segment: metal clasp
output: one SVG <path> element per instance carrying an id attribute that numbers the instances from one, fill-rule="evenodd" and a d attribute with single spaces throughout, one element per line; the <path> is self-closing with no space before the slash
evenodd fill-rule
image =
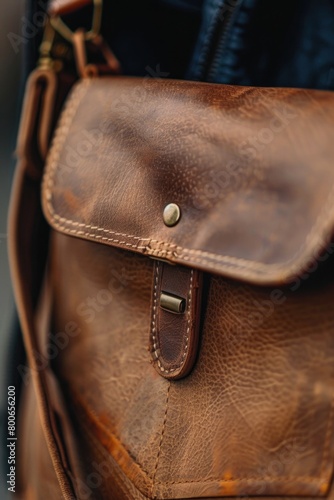
<path id="1" fill-rule="evenodd" d="M 50 25 L 59 35 L 73 46 L 73 52 L 77 73 L 82 77 L 96 76 L 100 74 L 117 74 L 121 72 L 121 67 L 119 62 L 100 33 L 102 16 L 102 0 L 94 0 L 94 9 L 91 29 L 88 31 L 82 28 L 72 31 L 62 19 L 59 15 L 54 17 L 50 17 L 49 21 Z M 88 54 L 93 55 L 93 63 L 89 62 Z M 97 63 L 96 60 L 102 60 L 102 63 Z"/>
<path id="2" fill-rule="evenodd" d="M 85 41 L 89 41 L 95 38 L 100 32 L 101 28 L 103 4 L 103 0 L 94 0 L 93 4 L 94 4 L 92 23 L 91 29 L 85 32 Z M 50 17 L 50 22 L 54 29 L 65 39 L 72 44 L 73 40 L 74 33 L 61 18 L 60 16 Z"/>
<path id="3" fill-rule="evenodd" d="M 160 306 L 161 308 L 174 313 L 180 314 L 184 313 L 186 305 L 186 300 L 183 298 L 175 296 L 165 292 L 162 292 L 160 296 Z"/>

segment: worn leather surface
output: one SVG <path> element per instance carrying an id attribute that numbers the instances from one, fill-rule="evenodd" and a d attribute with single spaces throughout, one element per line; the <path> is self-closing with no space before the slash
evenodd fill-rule
<path id="1" fill-rule="evenodd" d="M 42 193 L 44 210 L 52 229 L 45 282 L 49 293 L 42 292 L 39 311 L 45 312 L 44 327 L 39 324 L 29 293 L 33 274 L 30 262 L 38 241 L 32 228 L 40 215 L 36 182 L 26 178 L 25 162 L 21 162 L 11 223 L 12 266 L 16 292 L 42 427 L 51 461 L 45 459 L 45 448 L 39 437 L 34 461 L 25 459 L 21 477 L 23 497 L 54 498 L 104 498 L 123 500 L 206 498 L 250 496 L 292 498 L 325 496 L 333 500 L 334 428 L 334 372 L 333 247 L 325 245 L 332 235 L 330 197 L 333 181 L 330 165 L 331 142 L 327 127 L 331 121 L 331 94 L 284 90 L 230 88 L 178 82 L 145 82 L 148 100 L 138 97 L 138 79 L 106 79 L 79 84 L 63 116 L 49 159 Z M 181 380 L 165 380 L 151 364 L 150 339 L 155 272 L 152 257 L 158 256 L 207 273 L 198 356 L 191 372 Z M 162 211 L 168 201 L 180 204 L 182 219 L 173 229 L 162 225 Z M 277 133 L 253 159 L 249 141 L 274 125 Z M 28 423 L 21 426 L 23 442 L 30 446 L 29 429 L 40 429 L 31 409 Z M 286 127 L 278 128 L 276 106 L 288 116 L 297 115 Z M 219 171 L 231 174 L 231 165 L 240 167 L 223 187 Z M 38 369 L 36 353 L 49 360 L 44 369 Z M 30 470 L 40 463 L 41 485 Z M 238 145 L 246 140 L 248 155 L 244 155 Z M 60 486 L 54 484 L 53 466 Z M 247 95 L 254 98 L 248 109 Z"/>
<path id="2" fill-rule="evenodd" d="M 323 280 L 319 272 L 294 291 L 287 287 L 276 289 L 243 284 L 215 275 L 210 281 L 198 359 L 191 373 L 182 380 L 168 381 L 159 375 L 152 365 L 148 345 L 151 315 L 151 296 L 154 279 L 153 261 L 143 256 L 54 232 L 53 236 L 51 273 L 54 285 L 54 319 L 52 332 L 62 332 L 70 321 L 75 321 L 81 333 L 73 337 L 53 362 L 54 369 L 67 393 L 67 403 L 118 465 L 143 496 L 165 499 L 255 495 L 316 496 L 328 493 L 333 470 L 334 314 L 329 304 L 334 291 L 332 281 L 333 261 L 326 261 Z M 77 439 L 84 448 L 87 437 L 83 431 Z M 94 453 L 88 460 L 96 460 Z"/>
<path id="3" fill-rule="evenodd" d="M 152 294 L 150 349 L 153 363 L 159 374 L 168 379 L 178 379 L 187 375 L 193 367 L 196 360 L 201 320 L 201 300 L 203 281 L 202 273 L 195 269 L 190 269 L 183 266 L 175 266 L 159 261 L 155 261 L 154 268 L 154 278 Z M 179 314 L 162 308 L 161 298 L 162 292 L 185 300 L 184 311 Z"/>
<path id="4" fill-rule="evenodd" d="M 255 283 L 271 283 L 287 281 L 302 270 L 322 248 L 331 235 L 334 217 L 332 208 L 334 173 L 332 166 L 333 150 L 332 131 L 334 120 L 334 98 L 332 93 L 319 91 L 249 88 L 174 81 L 112 77 L 87 80 L 76 86 L 60 122 L 47 164 L 43 193 L 44 212 L 50 224 L 68 234 L 115 246 Z M 176 227 L 165 227 L 162 217 L 164 207 L 171 202 L 179 204 L 183 216 Z"/>

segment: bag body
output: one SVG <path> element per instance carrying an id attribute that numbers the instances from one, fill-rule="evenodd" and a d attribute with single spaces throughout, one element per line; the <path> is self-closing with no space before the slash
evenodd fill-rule
<path id="1" fill-rule="evenodd" d="M 24 383 L 18 421 L 18 497 L 40 499 L 206 499 L 247 496 L 270 498 L 333 497 L 333 408 L 334 346 L 332 308 L 333 226 L 333 176 L 332 159 L 333 96 L 328 92 L 295 89 L 242 87 L 160 79 L 166 67 L 157 65 L 153 49 L 148 74 L 143 78 L 99 76 L 81 79 L 71 89 L 75 77 L 43 66 L 30 76 L 18 145 L 19 162 L 13 191 L 10 224 L 10 248 L 13 282 L 28 361 L 17 367 Z M 282 69 L 281 58 L 271 58 L 275 44 L 263 44 L 266 55 L 260 54 L 252 26 L 258 27 L 258 38 L 262 37 L 266 16 L 258 17 L 260 4 L 246 2 L 204 3 L 202 23 L 193 58 L 189 58 L 191 42 L 169 76 L 182 76 L 189 57 L 188 78 L 247 84 L 286 85 L 292 77 L 291 66 L 298 67 L 295 84 L 331 87 L 331 80 L 325 81 L 330 37 L 321 47 L 321 71 L 310 63 L 303 74 L 294 54 Z M 146 45 L 134 28 L 140 8 L 131 11 L 133 44 L 123 43 L 128 34 L 121 5 L 109 37 L 125 61 L 125 72 L 142 74 Z M 260 58 L 267 61 L 257 75 L 247 63 Z M 308 2 L 304 18 L 318 19 Z M 198 23 L 198 8 L 192 21 L 188 4 L 189 25 Z M 217 15 L 221 22 L 217 38 L 214 28 Z"/>
<path id="2" fill-rule="evenodd" d="M 332 496 L 333 449 L 334 346 L 332 308 L 332 210 L 333 188 L 331 127 L 333 119 L 332 93 L 291 89 L 260 89 L 174 81 L 162 81 L 121 77 L 101 77 L 80 81 L 71 92 L 56 131 L 44 173 L 42 192 L 43 212 L 51 229 L 47 269 L 34 323 L 36 330 L 31 362 L 36 364 L 30 375 L 44 387 L 49 415 L 45 414 L 48 444 L 57 474 L 70 490 L 63 490 L 64 498 L 209 498 L 242 496 L 313 497 Z M 165 209 L 172 204 L 180 209 L 171 226 Z M 183 302 L 178 311 L 164 301 L 166 296 Z M 21 480 L 28 490 L 32 480 L 28 466 Z M 32 438 L 28 419 L 21 430 L 27 439 Z"/>

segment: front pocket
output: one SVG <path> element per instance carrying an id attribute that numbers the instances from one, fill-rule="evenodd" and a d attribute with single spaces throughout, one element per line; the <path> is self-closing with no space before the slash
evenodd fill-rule
<path id="1" fill-rule="evenodd" d="M 188 378 L 171 384 L 166 421 L 155 484 L 156 498 L 196 498 L 214 496 L 254 496 L 261 495 L 322 496 L 328 492 L 333 468 L 334 325 L 334 311 L 329 306 L 329 297 L 334 296 L 334 285 L 328 284 L 313 290 L 309 286 L 294 292 L 287 287 L 270 289 L 250 286 L 213 277 L 209 295 L 199 359 L 195 370 Z"/>

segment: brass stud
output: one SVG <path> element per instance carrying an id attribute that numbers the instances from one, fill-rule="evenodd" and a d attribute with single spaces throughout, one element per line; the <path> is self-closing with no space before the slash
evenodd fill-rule
<path id="1" fill-rule="evenodd" d="M 163 215 L 163 220 L 166 226 L 171 227 L 175 225 L 179 222 L 181 216 L 181 212 L 179 207 L 177 204 L 171 203 L 164 208 Z"/>

